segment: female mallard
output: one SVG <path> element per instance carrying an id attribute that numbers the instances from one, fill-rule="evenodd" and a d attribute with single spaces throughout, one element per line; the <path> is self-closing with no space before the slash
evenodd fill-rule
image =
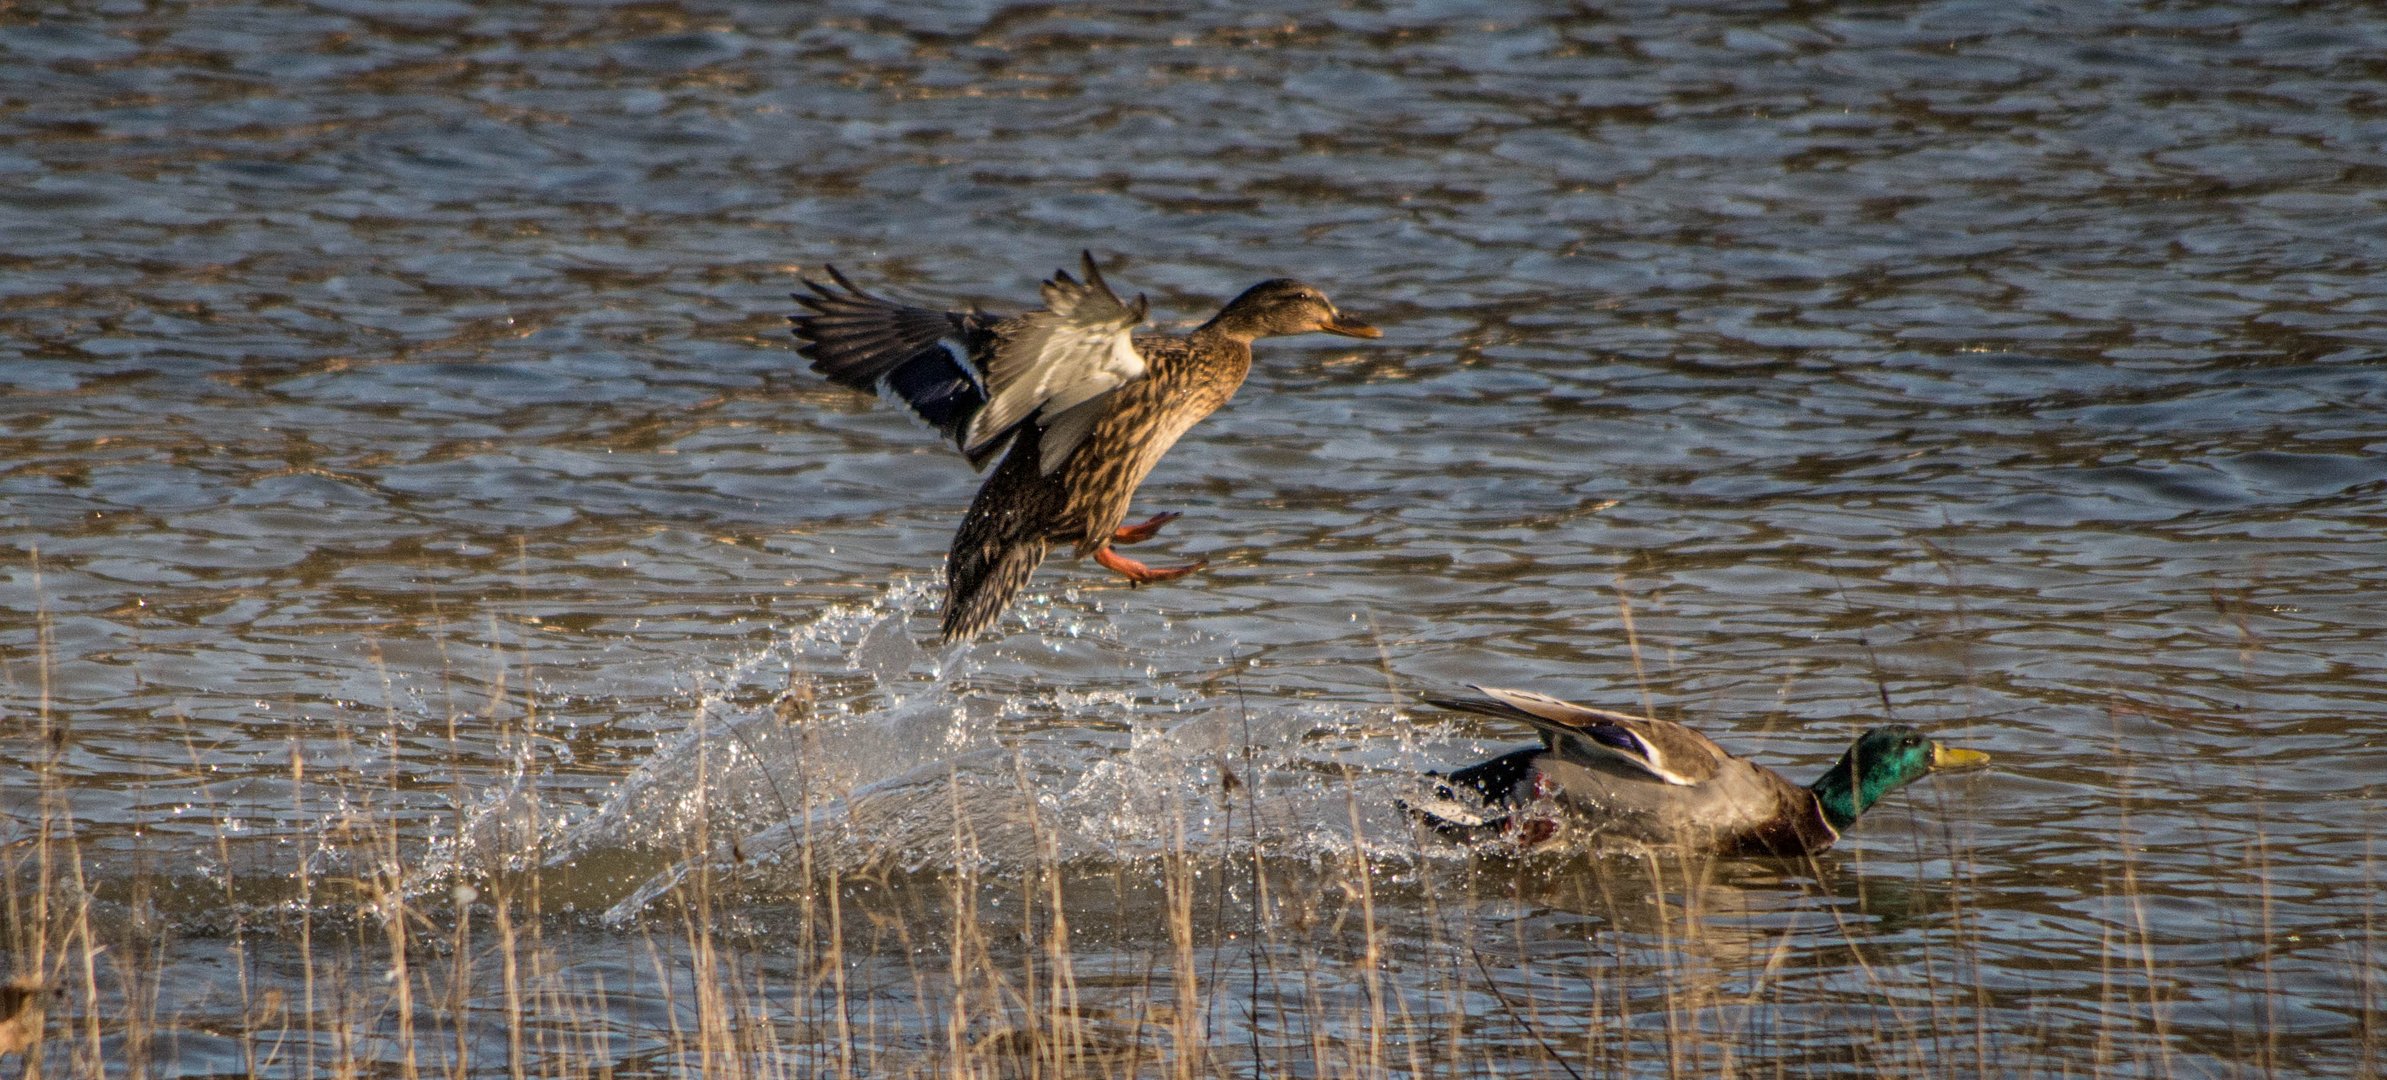
<path id="1" fill-rule="evenodd" d="M 1854 821 L 1888 792 L 1937 770 L 1986 765 L 1989 755 L 1932 742 L 1915 729 L 1897 724 L 1865 731 L 1838 763 L 1804 788 L 1772 770 L 1733 755 L 1697 731 L 1675 722 L 1595 709 L 1530 692 L 1475 686 L 1482 698 L 1428 698 L 1436 706 L 1526 722 L 1538 730 L 1544 742 L 1453 773 L 1435 787 L 1439 806 L 1410 808 L 1440 832 L 1469 839 L 1513 834 L 1529 844 L 1550 838 L 1562 820 L 1597 834 L 1731 854 L 1810 855 L 1827 850 Z M 1493 814 L 1479 817 L 1455 802 L 1459 788 L 1473 792 Z"/>
<path id="2" fill-rule="evenodd" d="M 1055 544 L 1066 543 L 1137 584 L 1178 578 L 1207 564 L 1155 569 L 1111 549 L 1148 539 L 1180 514 L 1168 513 L 1122 528 L 1133 491 L 1180 435 L 1230 399 L 1248 375 L 1256 338 L 1321 331 L 1358 338 L 1379 338 L 1380 330 L 1342 315 L 1317 288 L 1279 278 L 1252 286 L 1187 336 L 1130 335 L 1148 312 L 1144 296 L 1127 305 L 1107 286 L 1089 252 L 1083 254 L 1083 283 L 1062 270 L 1042 285 L 1045 308 L 1007 319 L 978 311 L 939 311 L 902 305 L 861 291 L 833 267 L 826 268 L 835 288 L 808 280 L 794 298 L 810 311 L 789 317 L 814 370 L 854 390 L 890 389 L 958 446 L 975 468 L 1009 445 L 1010 452 L 978 491 L 948 553 L 941 635 L 946 642 L 973 635 L 996 620 Z"/>

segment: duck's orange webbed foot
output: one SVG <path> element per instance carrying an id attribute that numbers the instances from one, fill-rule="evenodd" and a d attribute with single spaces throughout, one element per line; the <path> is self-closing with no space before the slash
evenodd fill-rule
<path id="1" fill-rule="evenodd" d="M 1151 539 L 1166 525 L 1182 516 L 1181 512 L 1164 512 L 1136 525 L 1122 526 L 1115 529 L 1111 543 L 1115 545 L 1130 545 Z"/>
<path id="2" fill-rule="evenodd" d="M 1203 569 L 1208 564 L 1206 559 L 1182 566 L 1156 569 L 1114 551 L 1107 544 L 1093 552 L 1098 563 L 1126 578 L 1133 585 L 1161 582 L 1184 576 Z"/>

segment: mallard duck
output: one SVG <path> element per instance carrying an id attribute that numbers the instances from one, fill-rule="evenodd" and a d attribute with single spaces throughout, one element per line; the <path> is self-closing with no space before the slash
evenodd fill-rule
<path id="1" fill-rule="evenodd" d="M 1122 526 L 1134 489 L 1181 435 L 1231 398 L 1249 373 L 1255 339 L 1317 331 L 1357 338 L 1380 338 L 1381 330 L 1343 315 L 1317 288 L 1288 278 L 1254 284 L 1187 336 L 1131 335 L 1149 311 L 1144 295 L 1126 304 L 1108 287 L 1090 253 L 1081 253 L 1082 281 L 1061 270 L 1041 286 L 1045 307 L 1016 317 L 911 307 L 866 293 L 833 267 L 824 267 L 833 285 L 800 279 L 809 292 L 793 295 L 808 310 L 789 317 L 811 367 L 838 384 L 867 392 L 886 388 L 952 441 L 975 468 L 1010 448 L 973 500 L 949 549 L 940 633 L 946 642 L 975 635 L 999 617 L 1055 544 L 1067 544 L 1135 584 L 1164 581 L 1200 570 L 1206 563 L 1153 568 L 1112 550 L 1150 538 L 1181 514 L 1165 512 L 1133 526 Z"/>
<path id="2" fill-rule="evenodd" d="M 1903 724 L 1877 727 L 1863 733 L 1840 760 L 1813 783 L 1802 787 L 1765 766 L 1734 756 L 1701 733 L 1679 723 L 1582 706 L 1538 693 L 1475 686 L 1481 697 L 1428 698 L 1439 707 L 1525 722 L 1541 733 L 1542 746 L 1524 748 L 1452 773 L 1435 786 L 1436 806 L 1410 806 L 1411 811 L 1444 834 L 1470 840 L 1498 836 L 1533 844 L 1549 839 L 1562 821 L 1606 837 L 1732 854 L 1793 856 L 1817 854 L 1831 847 L 1862 813 L 1891 791 L 1935 771 L 1986 765 L 1988 754 L 1939 744 Z M 1459 802 L 1462 790 L 1482 800 L 1480 816 Z"/>

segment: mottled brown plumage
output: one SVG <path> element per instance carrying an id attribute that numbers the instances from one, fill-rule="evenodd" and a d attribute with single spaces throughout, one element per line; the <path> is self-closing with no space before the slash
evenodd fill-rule
<path id="1" fill-rule="evenodd" d="M 1009 443 L 1009 451 L 975 496 L 949 551 L 941 635 L 948 641 L 974 635 L 999 617 L 1053 547 L 1064 544 L 1138 583 L 1174 579 L 1205 564 L 1157 570 L 1115 553 L 1111 546 L 1145 540 L 1176 515 L 1163 515 L 1125 530 L 1121 527 L 1136 487 L 1185 431 L 1231 399 L 1250 371 L 1252 342 L 1261 337 L 1319 331 L 1357 337 L 1379 337 L 1375 328 L 1343 316 L 1317 289 L 1287 278 L 1267 281 L 1246 290 L 1209 321 L 1186 336 L 1127 335 L 1145 314 L 1146 301 L 1119 302 L 1088 254 L 1082 262 L 1083 283 L 1061 272 L 1043 286 L 1047 307 L 1013 318 L 912 308 L 867 295 L 831 269 L 838 289 L 807 281 L 812 294 L 795 296 L 813 312 L 791 317 L 815 369 L 848 386 L 892 389 L 978 461 Z"/>
<path id="2" fill-rule="evenodd" d="M 1893 725 L 1869 729 L 1814 785 L 1800 786 L 1771 769 L 1733 755 L 1700 733 L 1679 723 L 1572 704 L 1546 695 L 1478 686 L 1481 697 L 1428 699 L 1442 707 L 1525 722 L 1539 731 L 1543 742 L 1450 774 L 1431 801 L 1410 808 L 1445 834 L 1470 840 L 1498 837 L 1537 842 L 1568 826 L 1604 838 L 1740 855 L 1812 855 L 1830 848 L 1861 813 L 1890 791 L 1936 770 L 1986 765 L 1988 755 L 1935 743 L 1908 726 Z M 1480 810 L 1456 802 L 1463 790 L 1481 801 Z"/>

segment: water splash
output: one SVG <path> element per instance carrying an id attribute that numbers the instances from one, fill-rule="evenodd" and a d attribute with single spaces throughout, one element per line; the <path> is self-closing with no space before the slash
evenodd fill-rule
<path id="1" fill-rule="evenodd" d="M 862 600 L 827 608 L 774 643 L 708 679 L 682 730 L 592 809 L 551 829 L 550 868 L 631 855 L 664 862 L 609 905 L 608 918 L 632 918 L 701 867 L 765 889 L 799 887 L 808 876 L 882 866 L 906 872 L 1142 859 L 1173 851 L 1234 852 L 1265 844 L 1273 855 L 1325 857 L 1386 837 L 1405 852 L 1409 836 L 1388 792 L 1403 771 L 1427 766 L 1417 740 L 1448 734 L 1369 707 L 1253 700 L 1241 694 L 1236 643 L 1138 614 L 1115 620 L 1096 603 L 1024 602 L 1016 633 L 936 653 L 923 649 L 913 621 L 933 608 L 934 587 L 906 579 Z M 508 799 L 496 799 L 477 818 L 523 825 Z"/>
<path id="2" fill-rule="evenodd" d="M 763 893 L 805 887 L 813 877 L 875 868 L 909 872 L 1128 862 L 1180 851 L 1227 855 L 1263 848 L 1272 858 L 1321 859 L 1359 852 L 1405 858 L 1419 851 L 1395 803 L 1413 774 L 1447 760 L 1448 723 L 1416 723 L 1380 707 L 1254 699 L 1242 694 L 1237 643 L 1173 626 L 1144 612 L 1115 619 L 1098 604 L 1030 596 L 1004 636 L 935 652 L 921 646 L 936 591 L 928 581 L 901 580 L 864 599 L 825 608 L 763 649 L 706 678 L 681 730 L 587 811 L 560 815 L 540 809 L 531 779 L 488 794 L 455 841 L 438 846 L 420 879 L 433 885 L 465 867 L 505 865 L 523 852 L 542 852 L 549 872 L 607 865 L 612 879 L 576 901 L 604 906 L 609 921 L 635 917 L 702 868 Z"/>

